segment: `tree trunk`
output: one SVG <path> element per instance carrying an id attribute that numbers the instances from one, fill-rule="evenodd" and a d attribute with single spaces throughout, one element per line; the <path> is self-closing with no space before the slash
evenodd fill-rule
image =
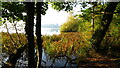
<path id="1" fill-rule="evenodd" d="M 34 43 L 34 30 L 33 32 L 34 24 L 34 2 L 26 2 L 25 5 L 26 3 L 26 7 L 27 17 L 25 29 L 27 37 L 28 43 L 28 68 L 35 68 L 35 58 L 34 57 L 35 53 L 34 50 L 35 52 L 34 48 L 35 50 Z"/>
<path id="2" fill-rule="evenodd" d="M 43 2 L 39 2 L 36 4 L 37 10 L 37 16 L 36 29 L 37 42 L 39 54 L 39 61 L 38 68 L 42 67 L 41 66 L 42 54 L 42 47 L 41 34 L 41 10 Z"/>
<path id="3" fill-rule="evenodd" d="M 17 61 L 22 55 L 21 55 L 27 47 L 27 44 L 22 47 L 17 49 L 17 52 L 15 54 L 11 54 L 9 57 L 9 58 L 5 64 L 4 62 L 1 68 L 15 68 L 15 65 Z"/>
<path id="4" fill-rule="evenodd" d="M 100 45 L 105 35 L 107 30 L 108 30 L 109 27 L 113 17 L 113 13 L 116 8 L 116 7 L 118 3 L 119 2 L 110 2 L 107 6 L 107 8 L 105 10 L 105 14 L 104 14 L 102 19 L 100 23 L 100 25 L 97 29 L 93 35 L 92 40 L 93 38 L 93 48 L 95 48 L 96 52 L 99 52 L 100 50 Z"/>

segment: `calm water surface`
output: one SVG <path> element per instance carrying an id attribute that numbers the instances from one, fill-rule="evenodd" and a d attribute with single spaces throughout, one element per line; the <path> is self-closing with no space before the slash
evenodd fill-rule
<path id="1" fill-rule="evenodd" d="M 56 34 L 60 34 L 59 28 L 41 28 L 41 31 L 42 35 L 51 35 Z"/>

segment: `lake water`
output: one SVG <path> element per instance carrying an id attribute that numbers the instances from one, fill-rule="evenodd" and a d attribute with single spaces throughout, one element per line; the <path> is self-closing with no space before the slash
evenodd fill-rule
<path id="1" fill-rule="evenodd" d="M 59 28 L 41 28 L 41 34 L 44 35 L 51 35 L 56 34 L 60 34 Z"/>

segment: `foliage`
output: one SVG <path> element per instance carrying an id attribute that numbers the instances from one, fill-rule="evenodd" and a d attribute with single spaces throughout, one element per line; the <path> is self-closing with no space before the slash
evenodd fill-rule
<path id="1" fill-rule="evenodd" d="M 14 23 L 14 21 L 20 21 L 21 20 L 26 21 L 26 16 L 25 3 L 21 2 L 22 3 L 16 2 L 2 2 L 2 18 L 4 19 L 3 23 L 5 23 L 7 19 L 10 23 Z M 44 15 L 46 14 L 46 10 L 48 9 L 48 3 L 46 2 L 44 3 L 42 3 L 41 14 Z M 36 11 L 35 9 L 35 13 L 36 15 Z"/>
<path id="2" fill-rule="evenodd" d="M 65 23 L 61 26 L 60 31 L 64 34 L 49 36 L 43 36 L 43 46 L 46 50 L 49 55 L 54 56 L 62 54 L 63 54 L 67 53 L 65 54 L 69 56 L 72 54 L 77 55 L 75 54 L 83 56 L 82 55 L 86 56 L 84 55 L 86 55 L 86 51 L 89 50 L 89 47 L 87 47 L 86 46 L 89 41 L 89 45 L 90 47 L 90 43 L 92 43 L 92 39 L 91 38 L 93 32 L 94 34 L 93 30 L 93 28 L 95 32 L 97 28 L 100 27 L 100 22 L 102 19 L 101 20 L 103 13 L 102 15 L 103 10 L 105 10 L 105 8 L 103 8 L 103 6 L 106 7 L 108 6 L 105 4 L 97 4 L 99 5 L 95 5 L 94 7 L 94 11 L 92 10 L 93 7 L 91 7 L 83 11 L 84 13 L 75 18 L 74 16 L 73 16 Z M 111 23 L 111 26 L 110 26 L 108 31 L 107 31 L 106 35 L 103 40 L 101 44 L 102 45 L 101 48 L 107 48 L 109 49 L 104 50 L 102 49 L 104 53 L 106 50 L 108 51 L 107 53 L 111 52 L 113 53 L 117 50 L 113 50 L 117 48 L 118 49 L 117 47 L 119 47 L 118 42 L 119 44 L 119 19 L 118 21 L 119 17 L 119 14 L 114 14 L 113 22 L 117 22 L 115 23 Z M 79 22 L 78 27 L 76 31 L 78 31 L 78 34 L 74 33 L 74 31 L 71 35 L 70 30 L 71 32 L 73 28 L 77 28 L 76 27 L 72 27 L 72 25 L 76 22 L 72 23 L 68 21 L 72 21 L 76 20 L 76 18 L 80 17 L 77 21 Z M 85 38 L 87 41 L 85 43 L 80 41 L 84 41 L 84 40 L 81 36 Z M 92 22 L 91 19 L 93 19 L 94 17 L 94 25 L 90 23 Z M 81 44 L 86 45 L 82 47 L 81 48 Z M 79 32 L 83 34 L 82 35 L 80 34 L 79 33 Z M 115 54 L 118 55 L 118 52 Z M 68 27 L 68 29 L 66 28 L 64 27 Z M 64 33 L 65 32 L 69 32 L 68 33 Z M 117 10 L 117 12 L 119 8 L 117 7 L 118 8 Z M 95 26 L 94 27 L 94 28 L 91 27 Z M 92 13 L 94 12 L 94 14 Z"/>
<path id="3" fill-rule="evenodd" d="M 25 7 L 24 9 L 25 5 L 23 3 L 13 2 L 3 2 L 2 5 L 2 18 L 4 18 L 8 20 L 12 20 L 11 19 L 14 21 L 18 21 L 22 20 L 25 21 L 25 16 L 21 13 L 25 13 Z M 13 9 L 13 7 L 14 7 L 14 8 Z"/>
<path id="4" fill-rule="evenodd" d="M 114 50 L 114 47 L 119 47 L 118 43 L 119 41 L 118 37 L 119 39 L 119 31 L 120 21 L 118 19 L 120 18 L 119 14 L 120 15 L 119 13 L 115 13 L 113 16 L 113 18 L 108 30 L 107 31 L 105 36 L 103 40 L 102 41 L 101 46 L 107 48 L 106 50 L 110 49 L 108 48 L 113 48 Z M 97 28 L 100 27 L 100 23 L 102 23 L 99 21 L 103 20 L 101 18 L 103 14 L 101 12 L 101 16 L 100 14 L 96 14 L 97 16 L 94 21 L 95 22 L 94 27 L 95 32 Z M 96 11 L 102 12 L 100 11 L 101 9 L 104 10 L 106 9 L 101 7 L 102 6 L 107 7 L 107 5 L 105 4 L 103 5 L 97 5 L 96 8 L 97 10 Z M 115 11 L 113 12 L 116 12 L 120 10 L 120 3 L 118 3 L 118 4 Z M 113 44 L 114 44 L 114 45 L 113 46 Z"/>
<path id="5" fill-rule="evenodd" d="M 49 53 L 51 56 L 56 55 L 65 54 L 63 53 L 66 52 L 67 54 L 68 55 L 73 54 L 73 52 L 70 51 L 72 51 L 72 47 L 75 46 L 74 49 L 76 46 L 80 46 L 76 48 L 80 48 L 78 49 L 76 49 L 76 51 L 78 53 L 75 53 L 75 50 L 74 53 L 75 54 L 79 53 L 80 52 L 83 54 L 81 55 L 85 55 L 86 53 L 87 47 L 80 47 L 81 44 L 80 45 L 79 41 L 80 40 L 84 40 L 80 38 L 78 36 L 76 39 L 76 37 L 72 38 L 71 37 L 73 36 L 71 34 L 69 34 L 69 31 L 73 31 L 69 29 L 72 29 L 72 25 L 73 24 L 75 23 L 73 23 L 69 24 L 70 23 L 66 23 L 68 22 L 70 21 L 68 20 L 65 24 L 64 23 L 61 27 L 60 29 L 61 31 L 62 32 L 61 28 L 65 30 L 65 26 L 67 26 L 70 28 L 66 29 L 66 33 L 67 32 L 68 32 L 67 37 L 63 35 L 62 37 L 60 33 L 60 35 L 47 36 L 43 36 L 44 42 L 43 41 L 43 46 L 44 46 L 48 54 Z M 92 7 L 89 8 L 83 11 L 85 13 L 81 15 L 78 15 L 79 18 L 80 16 L 79 21 L 79 25 L 77 29 L 77 31 L 83 34 L 84 35 L 80 35 L 81 38 L 81 36 L 85 37 L 83 36 L 89 36 L 87 37 L 91 38 L 92 34 L 93 32 L 94 34 L 93 29 L 95 32 L 97 28 L 100 27 L 100 22 L 102 19 L 103 13 L 102 13 L 105 8 L 103 8 L 103 6 L 106 7 L 108 6 L 105 4 L 99 4 L 95 6 L 94 7 L 94 14 L 91 12 L 93 12 Z M 119 28 L 120 24 L 119 23 L 120 21 L 118 20 L 120 15 L 118 14 L 120 13 L 115 13 L 117 14 L 114 14 L 113 20 L 109 28 L 109 29 L 106 34 L 101 44 L 101 47 L 104 53 L 107 49 L 107 53 L 108 53 L 112 52 L 110 53 L 115 56 L 119 56 L 119 53 L 120 51 L 118 50 L 120 46 L 119 45 L 118 43 L 120 42 L 119 37 L 119 32 L 120 34 Z M 92 22 L 91 19 L 93 19 L 94 17 L 94 25 L 90 23 Z M 118 4 L 116 11 L 119 11 L 119 6 Z M 71 40 L 72 39 L 73 39 L 77 40 L 77 42 L 76 44 L 76 42 L 72 40 L 72 42 Z M 92 43 L 92 40 L 90 38 L 89 41 L 88 42 Z M 73 19 L 71 20 L 76 20 L 73 18 L 76 18 L 72 16 Z M 59 50 L 60 50 L 60 48 L 62 52 L 57 51 Z M 74 34 L 73 37 L 74 35 L 75 37 L 76 33 L 73 33 Z M 64 45 L 64 48 L 62 49 L 63 46 L 60 45 Z M 95 26 L 94 27 L 94 28 L 91 27 Z M 73 28 L 77 28 L 75 27 L 73 27 Z M 57 52 L 59 53 L 57 54 L 56 52 Z M 64 28 L 63 27 L 63 25 L 64 25 Z M 79 38 L 79 40 L 78 40 L 77 39 Z M 74 42 L 74 44 L 72 43 L 73 42 Z M 68 39 L 69 37 L 69 41 Z M 62 41 L 63 40 L 65 41 Z M 115 52 L 117 53 L 114 53 Z"/>
<path id="6" fill-rule="evenodd" d="M 51 5 L 52 3 L 52 8 L 53 8 L 59 11 L 61 10 L 70 11 L 73 9 L 73 5 L 76 3 L 72 2 L 52 2 Z"/>
<path id="7" fill-rule="evenodd" d="M 120 44 L 119 46 L 120 38 L 119 40 L 120 33 L 119 35 L 120 31 L 120 27 L 119 29 L 120 25 L 120 23 L 119 25 L 120 21 L 117 19 L 120 17 L 119 14 L 114 14 L 114 16 L 109 28 L 103 40 L 102 41 L 101 45 L 102 47 L 100 48 L 105 49 L 106 49 L 108 54 L 111 54 L 115 56 L 119 56 L 120 54 L 119 55 L 120 50 L 119 52 Z"/>
<path id="8" fill-rule="evenodd" d="M 62 25 L 61 24 L 60 31 L 61 32 L 77 32 L 79 24 L 80 24 L 80 19 L 79 18 L 75 18 L 75 17 L 71 15 L 67 18 L 69 19 Z"/>
<path id="9" fill-rule="evenodd" d="M 21 48 L 23 43 L 23 45 L 27 44 L 27 38 L 26 40 L 25 34 L 21 34 L 20 32 L 19 37 L 21 38 L 18 38 L 18 35 L 15 33 L 9 35 L 10 34 L 6 33 L 2 32 L 1 35 L 2 33 L 2 51 L 7 53 L 10 54 L 15 53 L 16 49 L 20 48 L 20 46 Z M 11 40 L 11 38 L 12 37 L 13 40 Z M 19 41 L 19 39 L 20 39 L 20 40 Z M 21 43 L 20 44 L 20 42 L 21 42 Z M 11 37 L 10 36 L 11 35 Z"/>
<path id="10" fill-rule="evenodd" d="M 50 57 L 54 58 L 53 57 L 62 55 L 66 55 L 70 57 L 72 56 L 70 55 L 75 55 L 77 57 L 86 57 L 87 56 L 86 53 L 89 49 L 90 47 L 91 49 L 91 46 L 89 40 L 91 36 L 90 37 L 91 34 L 88 35 L 90 36 L 86 36 L 82 33 L 78 32 L 65 32 L 67 33 L 63 33 L 59 35 L 48 36 L 44 36 L 42 37 L 43 41 L 43 47 L 45 50 L 50 56 Z"/>
<path id="11" fill-rule="evenodd" d="M 80 58 L 82 57 L 86 57 L 88 56 L 87 53 L 89 49 L 90 49 L 92 45 L 91 44 L 92 28 L 91 26 L 95 26 L 94 30 L 96 30 L 100 25 L 101 18 L 102 14 L 98 13 L 98 11 L 102 11 L 104 8 L 100 7 L 103 5 L 97 5 L 93 8 L 95 8 L 95 14 L 91 13 L 92 11 L 92 7 L 89 8 L 83 11 L 84 13 L 81 15 L 78 16 L 81 18 L 75 18 L 74 16 L 70 16 L 67 22 L 62 25 L 60 29 L 61 32 L 65 32 L 58 35 L 46 36 L 42 36 L 43 42 L 43 47 L 48 54 L 49 54 L 51 58 L 53 58 L 60 55 L 65 55 L 71 57 L 73 55 Z M 120 24 L 119 17 L 120 19 L 120 14 L 116 13 L 118 14 L 114 14 L 113 20 L 101 44 L 101 48 L 103 51 L 104 53 L 107 49 L 107 53 L 112 55 L 120 57 L 119 56 L 120 50 L 119 51 L 120 47 L 119 43 L 120 41 L 119 36 L 120 31 L 119 26 L 120 28 Z M 17 34 L 11 34 L 12 37 L 15 42 L 15 45 L 13 42 L 10 37 L 7 33 L 1 33 L 3 34 L 2 39 L 3 37 L 3 52 L 11 53 L 15 53 L 16 48 L 20 48 L 21 46 L 17 37 Z M 58 9 L 56 10 L 61 10 L 66 6 L 62 5 L 58 4 L 59 3 L 54 3 L 53 7 L 56 8 Z M 27 42 L 26 38 L 24 34 L 18 34 L 20 35 L 20 39 L 23 44 L 26 44 Z M 95 24 L 93 25 L 91 23 L 91 19 L 94 18 L 94 20 Z M 116 11 L 119 11 L 119 7 L 118 6 Z M 59 6 L 54 6 L 54 5 L 58 5 Z M 61 8 L 57 7 L 60 6 Z M 17 12 L 17 10 L 14 11 Z M 9 12 L 8 15 L 10 15 Z M 66 9 L 67 10 L 70 8 Z M 7 14 L 6 12 L 5 14 Z M 73 32 L 70 32 L 71 31 Z"/>
<path id="12" fill-rule="evenodd" d="M 80 23 L 78 27 L 78 32 L 91 32 L 92 31 L 92 27 L 91 22 L 89 22 L 85 21 L 85 22 Z"/>

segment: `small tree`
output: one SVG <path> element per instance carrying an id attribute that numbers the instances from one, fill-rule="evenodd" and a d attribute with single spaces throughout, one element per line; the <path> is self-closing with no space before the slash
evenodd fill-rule
<path id="1" fill-rule="evenodd" d="M 77 32 L 80 21 L 80 19 L 79 18 L 75 18 L 75 17 L 71 15 L 67 18 L 69 19 L 62 25 L 61 24 L 60 31 L 61 32 Z"/>

